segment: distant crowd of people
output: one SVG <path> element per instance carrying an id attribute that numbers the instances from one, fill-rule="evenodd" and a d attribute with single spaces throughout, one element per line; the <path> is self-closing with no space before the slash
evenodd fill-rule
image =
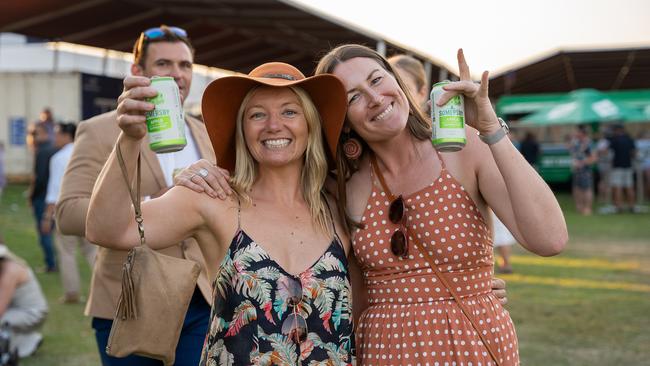
<path id="1" fill-rule="evenodd" d="M 572 177 L 573 195 L 577 211 L 583 215 L 591 215 L 593 211 L 595 191 L 601 203 L 611 205 L 615 212 L 634 212 L 637 203 L 636 190 L 636 181 L 645 192 L 650 193 L 650 183 L 647 179 L 650 175 L 650 157 L 638 156 L 635 141 L 625 129 L 622 124 L 612 124 L 604 127 L 600 133 L 592 137 L 589 128 L 583 125 L 577 127 L 567 146 L 572 157 Z M 640 166 L 637 171 L 635 163 Z"/>

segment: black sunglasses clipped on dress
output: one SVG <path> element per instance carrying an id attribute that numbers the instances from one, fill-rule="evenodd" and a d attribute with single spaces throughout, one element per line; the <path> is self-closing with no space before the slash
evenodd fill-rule
<path id="1" fill-rule="evenodd" d="M 388 212 L 389 220 L 394 224 L 399 224 L 400 226 L 398 230 L 394 232 L 390 239 L 391 250 L 394 255 L 404 259 L 408 258 L 408 241 L 405 210 L 406 212 L 406 206 L 402 195 L 396 197 L 391 193 L 379 168 L 378 167 L 376 158 L 374 154 L 371 154 L 370 158 L 373 169 L 378 178 L 383 189 L 389 197 L 394 200 L 390 204 Z"/>
<path id="2" fill-rule="evenodd" d="M 400 228 L 392 234 L 390 241 L 391 250 L 394 255 L 403 258 L 408 257 L 408 239 L 406 233 L 406 224 L 405 226 L 406 217 L 405 213 L 406 207 L 402 195 L 400 195 L 390 204 L 388 213 L 390 221 L 394 224 L 399 224 Z"/>

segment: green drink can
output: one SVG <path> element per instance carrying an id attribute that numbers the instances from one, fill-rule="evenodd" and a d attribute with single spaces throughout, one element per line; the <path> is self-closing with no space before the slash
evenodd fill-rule
<path id="1" fill-rule="evenodd" d="M 434 84 L 430 95 L 432 107 L 431 109 L 432 127 L 432 139 L 434 147 L 439 151 L 444 152 L 452 152 L 461 150 L 466 144 L 465 122 L 464 109 L 464 99 L 462 95 L 455 96 L 442 106 L 438 106 L 436 103 L 444 92 L 443 87 L 451 82 L 446 80 Z"/>
<path id="2" fill-rule="evenodd" d="M 153 77 L 151 80 L 151 86 L 159 92 L 155 97 L 146 100 L 155 105 L 156 108 L 146 113 L 146 121 L 149 138 L 149 145 L 152 150 L 157 153 L 165 153 L 179 151 L 183 149 L 187 143 L 185 132 L 185 124 L 179 89 L 173 77 Z"/>

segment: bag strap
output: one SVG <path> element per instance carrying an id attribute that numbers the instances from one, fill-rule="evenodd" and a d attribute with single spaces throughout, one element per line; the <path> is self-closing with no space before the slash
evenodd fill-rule
<path id="1" fill-rule="evenodd" d="M 125 163 L 119 142 L 116 145 L 116 149 L 118 160 L 126 186 L 135 210 L 135 220 L 137 223 L 140 239 L 140 245 L 145 245 L 145 239 L 143 221 L 140 203 L 141 179 L 141 155 L 139 151 L 138 156 L 136 178 L 136 190 L 135 194 L 131 188 L 131 184 L 128 178 L 128 175 Z"/>
<path id="2" fill-rule="evenodd" d="M 116 312 L 116 317 L 125 320 L 131 319 L 133 320 L 137 319 L 136 291 L 132 271 L 135 260 L 135 249 L 130 249 L 126 260 L 123 264 L 122 273 L 122 285 L 120 297 L 119 296 Z M 136 193 L 131 188 L 131 184 L 129 180 L 125 162 L 122 153 L 119 140 L 116 145 L 116 153 L 125 183 L 135 210 L 135 220 L 137 224 L 140 240 L 140 246 L 145 247 L 145 238 L 142 214 L 140 203 L 141 173 L 141 155 L 139 151 L 138 155 L 136 177 Z"/>
<path id="3" fill-rule="evenodd" d="M 497 366 L 501 366 L 497 358 L 495 353 L 492 348 L 491 344 L 488 343 L 477 324 L 471 312 L 463 302 L 462 302 L 460 297 L 449 283 L 446 278 L 439 269 L 429 252 L 423 248 L 419 248 L 421 253 L 429 263 L 434 270 L 439 279 L 451 294 L 465 316 L 478 334 L 482 342 L 493 360 Z M 376 157 L 375 155 L 371 153 L 370 158 L 373 170 L 378 178 L 381 185 L 384 191 L 389 197 L 392 202 L 396 198 L 389 189 L 383 176 L 378 167 Z M 413 245 L 418 246 L 415 240 L 413 240 Z"/>

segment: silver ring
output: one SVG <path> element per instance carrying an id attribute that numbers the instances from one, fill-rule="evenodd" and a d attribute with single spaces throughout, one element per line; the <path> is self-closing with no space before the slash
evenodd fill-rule
<path id="1" fill-rule="evenodd" d="M 208 170 L 204 168 L 202 168 L 196 173 L 199 175 L 203 178 L 205 179 L 209 174 Z"/>

